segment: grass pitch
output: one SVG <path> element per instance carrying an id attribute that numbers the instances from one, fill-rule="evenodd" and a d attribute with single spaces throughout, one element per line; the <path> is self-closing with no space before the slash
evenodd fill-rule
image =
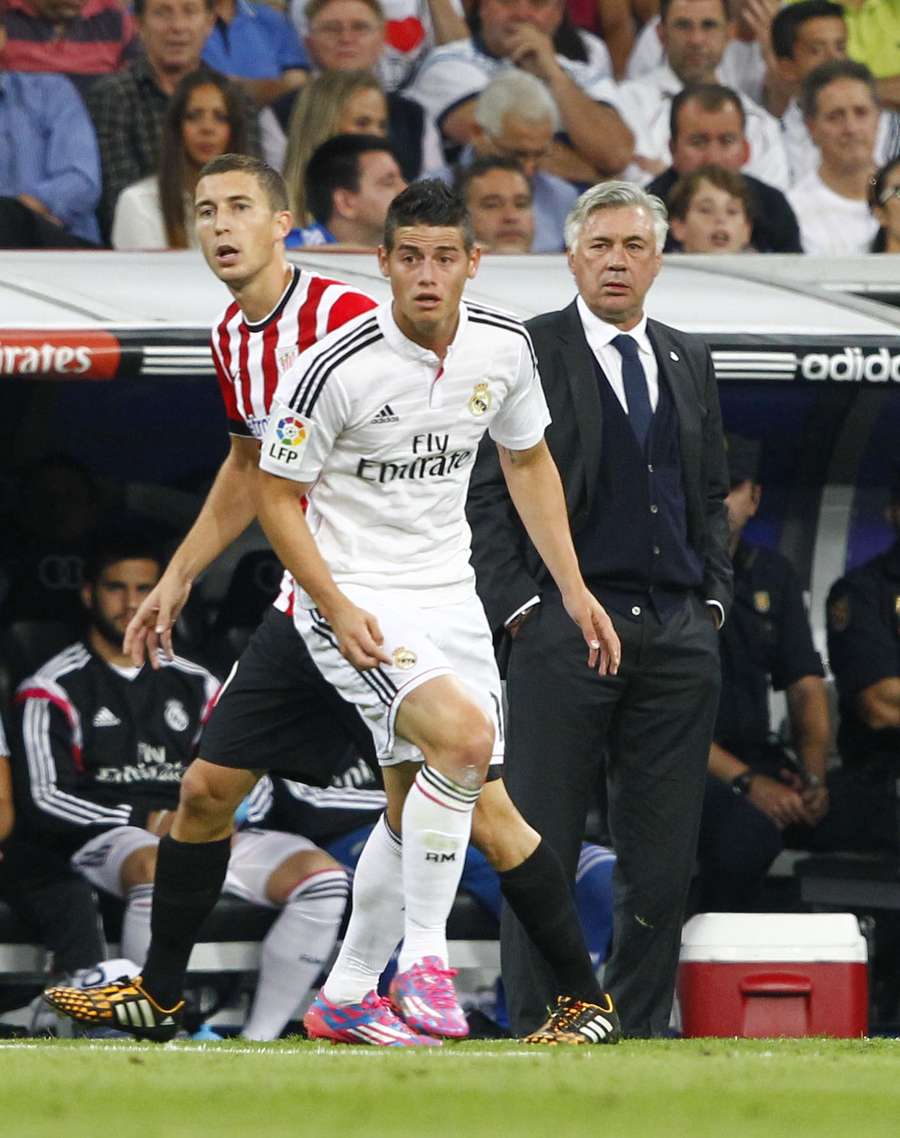
<path id="1" fill-rule="evenodd" d="M 528 1048 L 518 1043 L 461 1043 L 426 1052 L 324 1046 L 304 1042 L 188 1044 L 93 1043 L 88 1041 L 27 1041 L 0 1044 L 0 1137 L 9 1138 L 345 1138 L 743 1138 L 895 1138 L 900 1134 L 900 1040 L 842 1041 L 816 1040 L 701 1040 L 622 1043 L 619 1047 Z"/>

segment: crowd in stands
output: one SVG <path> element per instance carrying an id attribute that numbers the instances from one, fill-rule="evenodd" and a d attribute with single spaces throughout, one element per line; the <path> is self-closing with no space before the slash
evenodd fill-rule
<path id="1" fill-rule="evenodd" d="M 339 134 L 385 137 L 404 182 L 433 175 L 452 183 L 473 160 L 491 155 L 516 160 L 530 185 L 534 224 L 530 252 L 561 251 L 564 217 L 580 190 L 607 177 L 626 177 L 669 201 L 680 179 L 670 252 L 800 252 L 828 255 L 894 251 L 891 164 L 900 152 L 900 5 L 894 0 L 796 0 L 646 0 L 295 0 L 286 8 L 264 0 L 136 0 L 130 10 L 121 0 L 0 0 L 0 247 L 180 248 L 192 244 L 189 198 L 198 169 L 210 158 L 227 151 L 261 154 L 287 177 L 300 243 L 359 244 L 359 232 L 337 237 L 307 200 L 308 167 L 317 148 Z M 696 171 L 703 166 L 732 171 L 734 178 L 701 178 L 709 235 L 682 240 L 688 213 L 699 226 Z M 744 218 L 735 235 L 707 208 L 711 195 L 722 202 L 722 216 Z"/>

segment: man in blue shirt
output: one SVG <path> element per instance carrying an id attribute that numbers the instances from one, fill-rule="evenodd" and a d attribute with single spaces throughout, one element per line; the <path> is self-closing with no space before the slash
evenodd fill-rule
<path id="1" fill-rule="evenodd" d="M 292 23 L 285 14 L 262 3 L 254 3 L 249 0 L 215 0 L 215 23 L 203 48 L 202 59 L 206 65 L 241 82 L 259 105 L 265 105 L 282 95 L 303 85 L 307 77 L 309 62 Z"/>
<path id="2" fill-rule="evenodd" d="M 314 151 L 306 170 L 306 198 L 315 224 L 291 230 L 285 242 L 287 248 L 329 244 L 373 248 L 381 244 L 388 207 L 393 198 L 407 186 L 393 150 L 385 139 L 372 135 L 341 134 L 329 139 Z"/>
<path id="3" fill-rule="evenodd" d="M 101 183 L 98 147 L 89 116 L 74 86 L 64 76 L 13 72 L 0 73 L 0 247 L 59 247 L 99 242 L 99 230 L 94 212 L 99 200 Z M 0 52 L 5 44 L 5 29 L 0 22 Z"/>

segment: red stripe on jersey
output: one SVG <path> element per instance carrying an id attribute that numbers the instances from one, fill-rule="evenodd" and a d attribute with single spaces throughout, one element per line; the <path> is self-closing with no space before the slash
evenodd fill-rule
<path id="1" fill-rule="evenodd" d="M 279 336 L 279 321 L 273 320 L 268 324 L 263 333 L 261 360 L 265 407 L 269 410 L 278 382 L 279 376 L 277 364 L 276 352 Z"/>
<path id="2" fill-rule="evenodd" d="M 326 331 L 330 332 L 357 316 L 376 307 L 376 302 L 365 294 L 354 292 L 348 292 L 336 300 L 329 313 Z"/>
<path id="3" fill-rule="evenodd" d="M 62 712 L 73 732 L 77 730 L 78 714 L 73 705 L 55 693 L 41 687 L 31 687 L 20 690 L 15 697 L 15 703 L 22 704 L 31 699 L 45 700 L 54 706 Z M 73 738 L 71 748 L 74 763 L 78 771 L 83 773 L 85 769 L 83 761 L 82 749 Z"/>
<path id="4" fill-rule="evenodd" d="M 235 301 L 228 308 L 216 331 L 218 339 L 218 353 L 213 349 L 213 358 L 225 405 L 227 417 L 231 420 L 237 421 L 241 418 L 237 405 L 233 380 L 231 375 L 232 365 L 230 338 L 228 327 L 229 323 L 239 313 L 239 305 Z"/>
<path id="5" fill-rule="evenodd" d="M 310 347 L 317 339 L 318 308 L 321 297 L 326 288 L 335 283 L 325 278 L 313 277 L 309 282 L 305 299 L 298 311 L 298 333 L 297 340 L 298 348 L 301 353 Z"/>

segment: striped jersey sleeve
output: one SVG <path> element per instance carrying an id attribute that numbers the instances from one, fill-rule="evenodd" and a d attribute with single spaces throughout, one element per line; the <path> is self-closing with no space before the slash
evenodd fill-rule
<path id="1" fill-rule="evenodd" d="M 133 809 L 128 803 L 102 804 L 76 792 L 84 770 L 82 727 L 80 714 L 65 688 L 58 681 L 60 673 L 84 665 L 87 652 L 77 644 L 54 659 L 52 667 L 25 680 L 17 690 L 15 701 L 19 716 L 26 776 L 30 798 L 48 828 L 57 831 L 94 825 L 113 826 L 129 824 Z"/>

